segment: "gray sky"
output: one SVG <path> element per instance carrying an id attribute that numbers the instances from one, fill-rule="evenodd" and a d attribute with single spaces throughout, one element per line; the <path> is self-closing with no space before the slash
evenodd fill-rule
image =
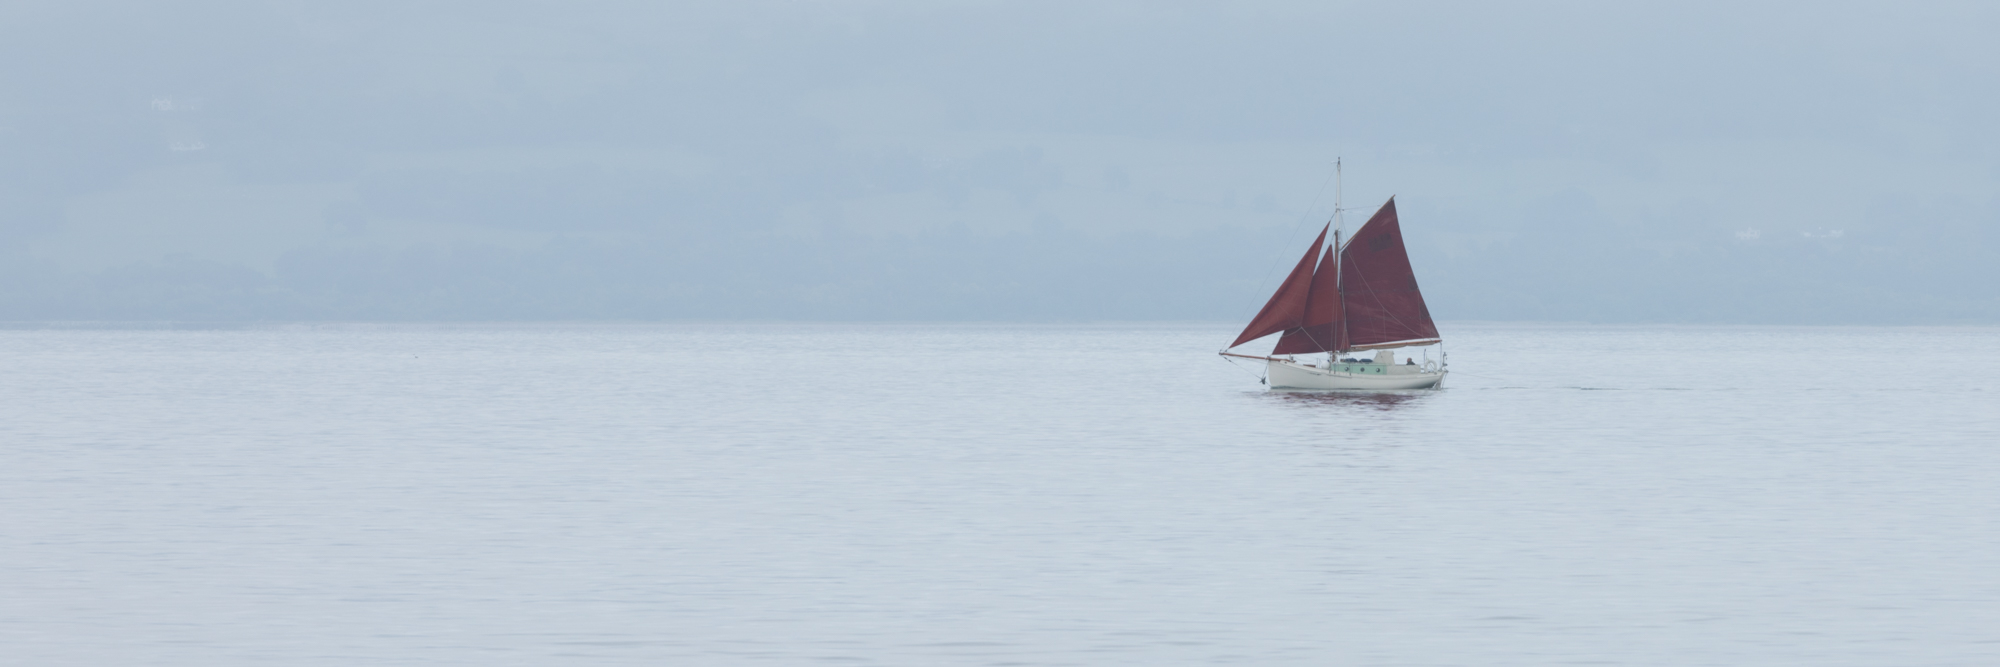
<path id="1" fill-rule="evenodd" d="M 1345 156 L 1348 205 L 1368 210 L 1396 194 L 1420 280 L 1438 318 L 1623 322 L 1868 323 L 2000 322 L 2000 129 L 2000 9 L 1990 3 L 1515 3 L 1408 3 L 592 2 L 11 2 L 0 10 L 0 320 L 804 319 L 1079 320 L 1247 318 L 1328 213 L 1331 159 Z"/>

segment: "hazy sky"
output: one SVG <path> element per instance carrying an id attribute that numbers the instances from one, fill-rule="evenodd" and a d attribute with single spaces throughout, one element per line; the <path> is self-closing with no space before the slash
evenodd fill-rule
<path id="1" fill-rule="evenodd" d="M 12 2 L 0 3 L 0 320 L 816 319 L 1083 320 L 1248 318 L 1328 213 L 1331 160 L 1344 155 L 1352 223 L 1395 194 L 1420 280 L 1438 319 L 1790 323 L 2000 323 L 2000 129 L 2000 6 L 1992 3 L 1606 3 L 728 2 Z"/>

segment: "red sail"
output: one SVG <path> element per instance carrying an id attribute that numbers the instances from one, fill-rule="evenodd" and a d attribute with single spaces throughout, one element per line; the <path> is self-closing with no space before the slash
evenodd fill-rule
<path id="1" fill-rule="evenodd" d="M 1315 260 L 1325 239 L 1327 230 L 1323 229 L 1311 247 L 1263 308 L 1229 348 L 1272 334 L 1302 326 L 1314 274 Z"/>
<path id="2" fill-rule="evenodd" d="M 1345 348 L 1345 342 L 1340 339 L 1346 330 L 1339 325 L 1342 307 L 1333 247 L 1327 247 L 1312 280 L 1301 328 L 1287 329 L 1271 354 L 1300 354 L 1337 351 Z"/>
<path id="3" fill-rule="evenodd" d="M 1365 349 L 1386 343 L 1431 341 L 1438 338 L 1438 333 L 1420 292 L 1404 246 L 1392 197 L 1346 244 L 1341 253 L 1340 271 L 1348 345 L 1356 349 Z"/>

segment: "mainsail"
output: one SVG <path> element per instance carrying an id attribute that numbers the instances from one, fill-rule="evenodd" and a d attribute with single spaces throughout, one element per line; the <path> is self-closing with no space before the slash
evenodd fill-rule
<path id="1" fill-rule="evenodd" d="M 1274 333 L 1284 332 L 1271 354 L 1303 354 L 1431 344 L 1438 341 L 1438 333 L 1416 282 L 1402 240 L 1393 197 L 1353 237 L 1339 247 L 1328 247 L 1315 265 L 1326 235 L 1325 229 L 1293 271 L 1230 348 Z"/>
<path id="2" fill-rule="evenodd" d="M 1341 289 L 1345 298 L 1344 324 L 1351 349 L 1367 349 L 1436 343 L 1439 335 L 1421 294 L 1405 249 L 1393 197 L 1345 244 L 1341 252 Z"/>

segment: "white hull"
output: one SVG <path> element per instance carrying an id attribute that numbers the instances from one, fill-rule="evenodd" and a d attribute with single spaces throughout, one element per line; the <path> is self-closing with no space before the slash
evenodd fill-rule
<path id="1" fill-rule="evenodd" d="M 1446 373 L 1442 369 L 1428 372 L 1412 366 L 1387 366 L 1370 364 L 1366 367 L 1374 372 L 1341 372 L 1337 369 L 1319 368 L 1291 361 L 1272 360 L 1268 362 L 1267 385 L 1273 389 L 1347 390 L 1399 390 L 1433 388 L 1440 385 Z"/>

